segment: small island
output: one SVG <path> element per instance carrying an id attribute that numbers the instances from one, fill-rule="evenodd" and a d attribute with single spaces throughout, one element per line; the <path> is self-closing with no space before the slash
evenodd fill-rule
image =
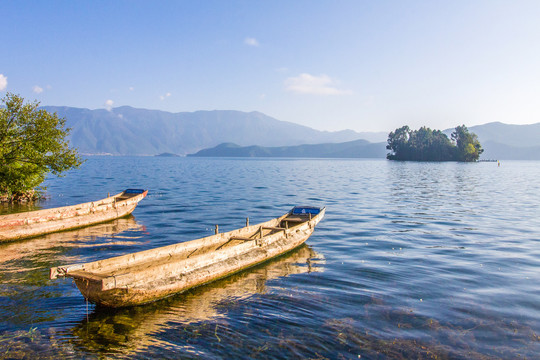
<path id="1" fill-rule="evenodd" d="M 163 152 L 165 153 L 161 153 L 153 156 L 157 157 L 180 157 L 180 155 L 168 152 Z"/>
<path id="2" fill-rule="evenodd" d="M 412 161 L 448 161 L 471 162 L 478 161 L 479 157 L 483 150 L 476 134 L 470 133 L 465 125 L 455 127 L 450 140 L 446 134 L 439 130 L 433 130 L 424 126 L 418 130 L 411 130 L 407 125 L 399 128 L 389 134 L 387 149 L 391 151 L 387 155 L 387 159 L 391 160 Z"/>

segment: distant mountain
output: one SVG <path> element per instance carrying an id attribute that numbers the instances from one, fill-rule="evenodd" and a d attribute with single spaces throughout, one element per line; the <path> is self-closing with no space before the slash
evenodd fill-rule
<path id="1" fill-rule="evenodd" d="M 310 145 L 275 147 L 250 146 L 244 147 L 231 143 L 225 143 L 209 149 L 205 149 L 187 156 L 206 157 L 291 157 L 314 158 L 385 158 L 386 154 L 385 143 L 371 143 L 365 140 L 356 140 L 351 142 L 339 143 L 330 143 Z"/>
<path id="2" fill-rule="evenodd" d="M 487 141 L 485 142 L 481 142 L 482 146 L 485 150 L 483 154 L 481 155 L 481 159 L 511 160 L 540 160 L 540 146 L 532 146 L 520 147 L 503 144 L 491 141 Z"/>
<path id="3" fill-rule="evenodd" d="M 385 142 L 370 143 L 364 140 L 358 140 L 342 143 L 320 144 L 283 147 L 243 146 L 228 143 L 212 148 L 202 150 L 189 156 L 206 156 L 217 157 L 221 156 L 236 157 L 303 157 L 334 158 L 384 158 L 387 152 Z M 512 125 L 500 123 L 489 123 L 484 125 L 472 126 L 468 130 L 477 134 L 484 150 L 481 159 L 517 160 L 540 160 L 540 123 L 529 125 Z M 444 131 L 449 136 L 455 129 L 448 129 Z M 371 133 L 375 138 L 383 134 Z"/>
<path id="4" fill-rule="evenodd" d="M 332 143 L 346 143 L 361 139 L 377 143 L 386 141 L 388 134 L 383 132 L 373 133 L 346 130 L 334 132 L 320 131 L 304 126 L 275 119 L 259 112 L 223 111 L 219 110 L 173 113 L 155 110 L 138 109 L 126 106 L 115 108 L 110 111 L 103 109 L 93 110 L 69 107 L 45 106 L 43 108 L 67 119 L 67 126 L 73 128 L 70 137 L 71 144 L 84 154 L 143 155 L 154 155 L 166 153 L 182 155 L 213 147 L 223 143 L 233 143 L 243 147 L 256 145 L 262 148 L 275 148 L 305 144 L 323 144 L 322 147 Z M 470 131 L 476 133 L 485 151 L 480 158 L 487 159 L 540 159 L 540 123 L 529 125 L 511 125 L 495 122 L 468 128 Z M 368 154 L 366 147 L 361 150 L 344 150 L 342 157 L 350 157 L 356 151 L 362 154 Z M 450 134 L 454 129 L 446 129 L 445 133 Z M 385 144 L 381 144 L 384 153 Z M 293 151 L 301 151 L 301 147 Z"/>
<path id="5" fill-rule="evenodd" d="M 477 134 L 484 151 L 480 159 L 518 160 L 540 160 L 540 123 L 525 125 L 516 125 L 506 124 L 499 122 L 486 123 L 488 124 L 469 127 L 469 131 Z M 449 135 L 455 129 L 448 129 L 443 131 Z"/>
<path id="6" fill-rule="evenodd" d="M 231 142 L 244 146 L 250 145 L 271 146 L 286 146 L 310 143 L 322 143 L 343 142 L 360 139 L 361 134 L 348 130 L 334 132 L 320 131 L 304 126 L 275 119 L 259 112 L 221 111 L 205 111 L 174 113 L 154 110 L 137 109 L 127 106 L 115 108 L 110 111 L 103 109 L 95 110 L 67 107 L 46 106 L 45 109 L 67 119 L 67 126 L 73 128 L 69 140 L 81 153 L 92 154 L 137 155 L 154 155 L 164 153 L 171 153 L 183 155 L 226 142 Z"/>
<path id="7" fill-rule="evenodd" d="M 482 125 L 474 126 L 469 128 L 470 131 L 476 133 L 481 141 L 486 142 L 490 142 L 507 145 L 515 147 L 531 147 L 540 146 L 540 123 L 525 125 L 516 125 L 506 124 L 499 122 L 493 122 Z"/>
<path id="8" fill-rule="evenodd" d="M 375 143 L 386 142 L 388 138 L 389 132 L 357 132 L 359 139 L 366 140 L 372 143 Z"/>
<path id="9" fill-rule="evenodd" d="M 160 157 L 180 157 L 179 155 L 170 153 L 160 153 L 162 154 L 155 155 L 153 156 Z"/>

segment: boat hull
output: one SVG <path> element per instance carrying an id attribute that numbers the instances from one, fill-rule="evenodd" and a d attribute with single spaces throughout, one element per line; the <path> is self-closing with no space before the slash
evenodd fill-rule
<path id="1" fill-rule="evenodd" d="M 136 207 L 139 201 L 143 199 L 147 194 L 147 189 L 133 196 L 125 197 L 124 192 L 98 201 L 70 206 L 0 216 L 0 242 L 17 240 L 46 234 L 61 231 L 83 227 L 108 221 L 123 217 L 132 213 Z"/>
<path id="2" fill-rule="evenodd" d="M 221 248 L 237 235 L 244 233 L 253 233 L 257 228 L 274 229 L 282 222 L 285 216 L 267 222 L 226 233 L 165 247 L 104 260 L 99 265 L 98 262 L 51 269 L 51 279 L 60 276 L 68 276 L 73 278 L 75 283 L 85 298 L 94 303 L 109 307 L 121 307 L 138 305 L 154 301 L 230 275 L 264 262 L 288 252 L 300 246 L 309 238 L 318 222 L 323 218 L 325 210 L 323 208 L 320 213 L 309 220 L 289 229 L 278 230 L 265 236 L 233 246 Z M 111 262 L 121 263 L 138 261 L 142 264 L 130 269 L 106 274 L 99 271 L 100 266 L 109 266 Z M 199 248 L 217 246 L 216 250 L 197 256 L 183 255 L 180 259 L 176 258 L 179 252 L 194 254 Z M 145 262 L 141 262 L 144 257 L 148 258 Z"/>

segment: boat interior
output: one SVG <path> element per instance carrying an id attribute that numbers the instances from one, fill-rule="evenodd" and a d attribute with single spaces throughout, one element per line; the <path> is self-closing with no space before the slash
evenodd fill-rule
<path id="1" fill-rule="evenodd" d="M 220 252 L 219 250 L 230 248 L 248 242 L 253 242 L 257 246 L 262 238 L 292 229 L 312 219 L 321 209 L 315 208 L 311 211 L 297 211 L 295 209 L 280 217 L 261 224 L 244 227 L 240 229 L 225 233 L 218 233 L 208 237 L 135 253 L 84 264 L 69 266 L 63 269 L 59 268 L 57 275 L 61 276 L 64 269 L 68 270 L 69 276 L 76 278 L 94 278 L 98 280 L 105 277 L 137 272 L 153 267 L 190 259 L 203 255 Z M 55 276 L 52 271 L 51 277 Z"/>

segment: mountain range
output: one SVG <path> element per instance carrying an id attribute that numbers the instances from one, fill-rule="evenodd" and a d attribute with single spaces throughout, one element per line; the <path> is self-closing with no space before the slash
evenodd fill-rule
<path id="1" fill-rule="evenodd" d="M 516 125 L 506 124 L 499 122 L 493 122 L 487 124 L 469 127 L 469 131 L 477 134 L 484 151 L 481 158 L 488 159 L 523 160 L 540 160 L 540 123 L 525 125 Z"/>
<path id="2" fill-rule="evenodd" d="M 208 157 L 291 157 L 314 158 L 384 158 L 387 152 L 384 143 L 372 143 L 362 139 L 353 141 L 341 143 L 331 143 L 276 147 L 263 147 L 255 145 L 244 147 L 230 143 L 224 143 L 209 149 L 204 149 L 194 154 L 187 156 Z"/>
<path id="3" fill-rule="evenodd" d="M 364 138 L 385 137 L 386 133 L 358 133 L 351 130 L 346 130 L 334 132 L 320 131 L 304 126 L 275 119 L 259 112 L 221 111 L 204 111 L 173 113 L 155 110 L 137 109 L 125 106 L 107 110 L 103 109 L 95 110 L 67 107 L 45 106 L 46 111 L 54 112 L 67 120 L 67 127 L 71 127 L 70 141 L 81 153 L 89 154 L 136 155 L 153 155 L 166 152 L 183 155 L 226 142 L 232 142 L 242 146 L 254 145 L 265 146 L 287 146 L 308 143 L 314 144 L 327 142 L 334 143 L 345 142 Z"/>
<path id="4" fill-rule="evenodd" d="M 213 153 L 217 150 L 236 156 L 242 152 L 247 152 L 248 156 L 282 156 L 285 152 L 300 157 L 385 157 L 386 151 L 385 147 L 388 132 L 356 132 L 352 130 L 345 130 L 333 132 L 316 130 L 309 127 L 279 120 L 258 112 L 246 112 L 222 110 L 172 113 L 163 111 L 142 109 L 125 106 L 108 110 L 102 109 L 92 110 L 72 107 L 44 106 L 45 110 L 56 113 L 67 120 L 67 126 L 72 129 L 69 137 L 71 144 L 83 154 L 142 155 L 154 155 L 164 153 L 183 155 L 199 153 L 196 156 Z M 481 158 L 488 159 L 540 159 L 540 123 L 529 125 L 510 125 L 497 122 L 469 127 L 470 131 L 476 133 L 485 151 Z M 198 151 L 212 147 L 213 151 Z M 446 129 L 445 133 L 450 134 L 453 129 Z"/>

